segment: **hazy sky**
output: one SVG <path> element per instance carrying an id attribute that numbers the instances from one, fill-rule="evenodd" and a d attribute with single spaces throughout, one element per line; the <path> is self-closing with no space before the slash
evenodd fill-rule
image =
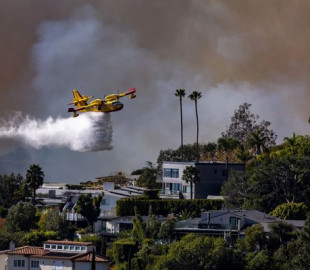
<path id="1" fill-rule="evenodd" d="M 247 0 L 188 0 L 127 1 L 111 0 L 107 1 L 57 0 L 10 1 L 0 0 L 0 81 L 1 101 L 0 173 L 19 172 L 24 175 L 29 164 L 36 163 L 41 165 L 46 175 L 45 181 L 76 183 L 120 171 L 128 173 L 145 165 L 145 161 L 156 161 L 160 149 L 177 148 L 180 144 L 179 100 L 174 96 L 175 89 L 184 88 L 189 95 L 192 91 L 201 91 L 202 97 L 198 102 L 201 142 L 215 141 L 226 128 L 235 109 L 244 102 L 252 104 L 252 112 L 260 115 L 261 119 L 271 121 L 271 127 L 278 135 L 278 143 L 294 132 L 298 134 L 309 134 L 310 126 L 307 121 L 310 115 L 309 98 L 310 47 L 309 16 L 310 0 Z M 67 103 L 72 100 L 72 89 L 100 98 L 107 94 L 125 91 L 132 87 L 137 88 L 137 98 L 131 100 L 126 97 L 121 100 L 124 104 L 123 110 L 113 113 L 96 123 L 103 123 L 100 127 L 88 126 L 91 120 L 86 117 L 71 118 L 67 111 Z M 194 102 L 186 98 L 184 102 L 184 143 L 194 143 L 196 134 Z M 92 145 L 94 140 L 92 133 L 99 137 L 99 148 Z"/>

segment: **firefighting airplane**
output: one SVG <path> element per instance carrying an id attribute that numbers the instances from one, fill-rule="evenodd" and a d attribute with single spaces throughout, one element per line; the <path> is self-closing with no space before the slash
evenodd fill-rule
<path id="1" fill-rule="evenodd" d="M 132 99 L 136 97 L 135 93 L 136 89 L 135 88 L 131 88 L 127 92 L 119 94 L 111 94 L 107 96 L 103 99 L 98 99 L 92 100 L 88 105 L 87 101 L 92 98 L 94 97 L 92 96 L 89 97 L 85 95 L 81 95 L 77 90 L 73 90 L 73 102 L 67 104 L 69 105 L 73 105 L 77 107 L 78 108 L 70 108 L 69 107 L 68 112 L 73 112 L 73 117 L 77 117 L 79 114 L 76 112 L 109 112 L 121 110 L 123 107 L 123 103 L 119 102 L 119 98 L 128 95 L 130 95 L 129 99 Z"/>

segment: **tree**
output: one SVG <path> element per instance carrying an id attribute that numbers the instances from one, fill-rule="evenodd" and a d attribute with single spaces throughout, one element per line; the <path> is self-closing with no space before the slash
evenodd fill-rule
<path id="1" fill-rule="evenodd" d="M 196 183 L 200 181 L 200 172 L 196 167 L 192 166 L 188 166 L 183 170 L 183 174 L 182 179 L 186 181 L 186 183 L 190 182 L 191 197 L 191 201 L 193 198 L 193 183 Z"/>
<path id="2" fill-rule="evenodd" d="M 76 208 L 77 213 L 81 214 L 87 220 L 88 224 L 88 225 L 92 227 L 93 223 L 98 220 L 97 219 L 100 213 L 100 204 L 102 199 L 102 195 L 98 195 L 97 197 L 92 198 L 91 194 L 85 194 L 80 195 L 77 201 Z"/>
<path id="3" fill-rule="evenodd" d="M 248 250 L 250 251 L 254 251 L 257 249 L 261 251 L 263 248 L 266 242 L 266 237 L 265 235 L 263 226 L 260 224 L 256 224 L 249 227 L 245 230 L 245 244 Z"/>
<path id="4" fill-rule="evenodd" d="M 240 269 L 239 261 L 236 260 L 233 250 L 226 247 L 226 243 L 224 239 L 193 234 L 188 234 L 179 241 L 172 243 L 169 248 L 168 254 L 158 257 L 157 264 L 151 269 L 162 270 L 174 269 L 193 270 L 191 269 L 200 270 L 207 270 L 216 269 L 220 270 L 236 269 Z"/>
<path id="5" fill-rule="evenodd" d="M 49 240 L 54 240 L 58 239 L 58 235 L 56 231 L 45 231 L 47 232 L 34 230 L 24 235 L 22 239 L 24 245 L 35 246 L 42 246 L 43 242 Z"/>
<path id="6" fill-rule="evenodd" d="M 3 207 L 8 208 L 15 204 L 19 201 L 24 199 L 26 195 L 25 184 L 24 180 L 20 174 L 16 175 L 13 174 L 9 175 L 1 175 L 0 178 L 0 203 Z"/>
<path id="7" fill-rule="evenodd" d="M 268 253 L 264 251 L 260 251 L 260 252 L 252 254 L 248 254 L 254 256 L 248 256 L 248 264 L 246 269 L 251 270 L 268 270 L 272 269 L 271 266 L 271 259 L 268 255 Z"/>
<path id="8" fill-rule="evenodd" d="M 262 137 L 267 137 L 266 142 L 267 147 L 274 145 L 277 137 L 273 130 L 269 129 L 271 123 L 267 121 L 263 120 L 262 122 L 258 123 L 257 122 L 260 116 L 252 114 L 250 110 L 251 104 L 244 103 L 239 106 L 239 108 L 234 111 L 234 115 L 231 118 L 231 122 L 229 126 L 225 132 L 221 132 L 223 137 L 231 137 L 243 143 L 247 141 L 250 136 L 251 132 L 259 130 Z"/>
<path id="9" fill-rule="evenodd" d="M 61 221 L 62 218 L 60 214 L 58 209 L 55 209 L 51 208 L 46 210 L 42 213 L 42 214 L 38 223 L 40 230 L 45 231 L 57 231 L 60 229 Z"/>
<path id="10" fill-rule="evenodd" d="M 223 153 L 225 154 L 227 159 L 230 160 L 232 159 L 232 156 L 234 151 L 240 144 L 241 143 L 237 140 L 233 138 L 227 137 L 222 137 L 218 139 L 217 143 L 217 147 L 218 151 Z"/>
<path id="11" fill-rule="evenodd" d="M 132 175 L 135 175 L 140 174 L 138 179 L 137 181 L 137 185 L 143 187 L 145 187 L 149 189 L 153 189 L 158 187 L 158 184 L 156 183 L 157 177 L 157 169 L 153 164 L 152 162 L 148 161 L 147 160 L 146 165 L 143 169 L 132 172 Z"/>
<path id="12" fill-rule="evenodd" d="M 307 214 L 308 208 L 304 202 L 297 203 L 293 202 L 288 202 L 290 203 L 284 203 L 280 205 L 277 206 L 270 214 L 281 219 L 288 220 L 305 220 Z"/>
<path id="13" fill-rule="evenodd" d="M 293 261 L 294 269 L 305 270 L 310 269 L 310 255 L 309 257 L 310 251 L 310 214 L 308 214 L 305 224 L 302 230 L 299 231 L 297 235 L 297 240 L 296 242 L 297 246 L 295 250 L 296 253 L 294 257 L 293 256 Z"/>
<path id="14" fill-rule="evenodd" d="M 246 200 L 247 200 L 250 192 L 250 188 L 248 182 L 248 178 L 246 173 L 241 171 L 232 171 L 228 179 L 224 184 L 221 189 L 221 193 L 224 197 L 225 206 L 232 209 L 245 208 L 246 204 Z"/>
<path id="15" fill-rule="evenodd" d="M 257 209 L 270 212 L 271 211 L 281 204 L 291 202 L 304 202 L 308 207 L 310 204 L 310 199 L 309 195 L 310 187 L 310 171 L 309 167 L 310 161 L 310 157 L 304 157 L 288 156 L 290 157 L 277 158 L 263 161 L 252 170 L 252 174 L 250 178 L 250 189 L 254 199 L 252 206 Z"/>
<path id="16" fill-rule="evenodd" d="M 35 164 L 32 164 L 27 171 L 25 179 L 26 180 L 26 184 L 33 190 L 33 203 L 35 203 L 36 195 L 36 189 L 37 189 L 41 186 L 42 186 L 44 179 L 44 173 L 39 165 Z"/>
<path id="17" fill-rule="evenodd" d="M 30 203 L 24 203 L 20 202 L 10 208 L 5 222 L 5 226 L 9 232 L 25 231 L 29 231 L 30 229 L 35 227 L 36 223 L 36 209 L 34 205 Z"/>
<path id="18" fill-rule="evenodd" d="M 181 161 L 183 161 L 183 124 L 182 107 L 182 99 L 185 95 L 186 93 L 184 89 L 177 89 L 175 93 L 175 96 L 179 97 L 180 105 L 180 109 L 181 125 Z"/>
<path id="19" fill-rule="evenodd" d="M 267 151 L 267 147 L 268 137 L 262 135 L 260 130 L 256 130 L 251 132 L 249 137 L 247 141 L 249 147 L 253 148 L 254 150 L 255 155 L 259 155 L 266 151 Z"/>
<path id="20" fill-rule="evenodd" d="M 201 92 L 194 91 L 187 97 L 189 98 L 195 102 L 196 121 L 197 127 L 196 144 L 196 160 L 198 163 L 199 159 L 199 148 L 198 144 L 199 132 L 199 128 L 198 113 L 197 102 L 202 96 Z"/>
<path id="21" fill-rule="evenodd" d="M 284 137 L 284 139 L 283 139 L 285 143 L 290 150 L 290 154 L 294 155 L 297 154 L 296 147 L 297 149 L 298 144 L 298 140 L 296 135 L 294 131 L 292 137 Z"/>
<path id="22" fill-rule="evenodd" d="M 123 172 L 119 172 L 112 174 L 108 176 L 98 178 L 99 180 L 97 181 L 101 184 L 105 182 L 113 182 L 115 185 L 116 186 L 120 187 L 125 186 L 127 185 L 129 180 Z"/>
<path id="23" fill-rule="evenodd" d="M 292 240 L 293 236 L 294 236 L 293 231 L 293 226 L 285 222 L 281 221 L 277 222 L 276 222 L 268 224 L 268 225 L 271 230 L 269 237 L 269 239 L 274 238 L 278 239 L 279 245 L 281 246 Z"/>

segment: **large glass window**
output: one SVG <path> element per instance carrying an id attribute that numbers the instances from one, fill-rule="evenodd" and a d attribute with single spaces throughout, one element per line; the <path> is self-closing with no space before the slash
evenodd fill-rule
<path id="1" fill-rule="evenodd" d="M 17 259 L 19 260 L 14 260 L 13 264 L 15 268 L 16 267 L 25 267 L 25 260 L 23 260 Z"/>
<path id="2" fill-rule="evenodd" d="M 39 261 L 33 261 L 32 259 L 31 264 L 31 268 L 39 268 Z"/>
<path id="3" fill-rule="evenodd" d="M 165 168 L 164 169 L 164 177 L 175 178 L 179 178 L 179 169 Z"/>
<path id="4" fill-rule="evenodd" d="M 181 184 L 175 183 L 173 183 L 173 191 L 181 191 Z"/>

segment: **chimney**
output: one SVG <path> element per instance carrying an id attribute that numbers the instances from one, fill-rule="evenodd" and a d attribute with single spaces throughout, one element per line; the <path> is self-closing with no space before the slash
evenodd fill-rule
<path id="1" fill-rule="evenodd" d="M 15 250 L 15 244 L 12 240 L 9 245 L 9 249 L 11 250 Z"/>

